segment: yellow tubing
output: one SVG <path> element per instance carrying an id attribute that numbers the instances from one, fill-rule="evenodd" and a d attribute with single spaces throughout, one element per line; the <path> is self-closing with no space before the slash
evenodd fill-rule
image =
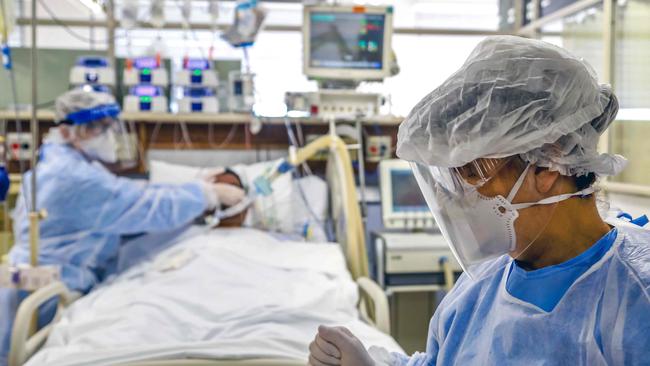
<path id="1" fill-rule="evenodd" d="M 292 165 L 296 166 L 303 163 L 312 156 L 325 149 L 333 150 L 340 160 L 343 170 L 345 186 L 344 189 L 345 207 L 348 215 L 347 240 L 347 251 L 346 256 L 348 259 L 351 272 L 354 279 L 368 275 L 368 263 L 365 242 L 365 235 L 359 205 L 357 201 L 356 187 L 352 167 L 350 156 L 346 145 L 340 137 L 333 135 L 325 135 L 320 137 L 290 156 L 289 161 Z"/>
<path id="2" fill-rule="evenodd" d="M 30 227 L 29 225 L 30 248 L 30 263 L 32 267 L 36 267 L 38 264 L 38 255 L 39 249 L 38 247 L 40 235 L 39 225 L 40 215 L 38 212 L 29 212 L 29 219 Z"/>

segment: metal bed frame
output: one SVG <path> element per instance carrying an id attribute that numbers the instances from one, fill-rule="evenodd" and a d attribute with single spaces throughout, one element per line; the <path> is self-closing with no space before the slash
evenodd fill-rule
<path id="1" fill-rule="evenodd" d="M 379 285 L 368 277 L 368 265 L 365 242 L 365 234 L 361 218 L 351 162 L 346 144 L 336 135 L 325 135 L 305 147 L 290 154 L 290 161 L 296 166 L 324 149 L 329 150 L 326 172 L 326 177 L 330 193 L 330 216 L 335 224 L 335 234 L 346 258 L 347 265 L 360 290 L 360 300 L 358 305 L 362 319 L 384 333 L 390 334 L 390 316 L 387 297 Z M 9 366 L 21 366 L 43 346 L 53 326 L 61 316 L 63 310 L 82 295 L 68 290 L 61 281 L 42 288 L 28 296 L 19 306 L 13 328 L 9 358 Z M 187 365 L 192 366 L 281 366 L 305 365 L 306 360 L 267 358 L 248 359 L 197 359 L 157 360 L 127 363 L 131 366 L 150 366 L 154 365 L 173 366 Z M 57 296 L 60 300 L 53 322 L 35 333 L 31 331 L 40 305 Z"/>

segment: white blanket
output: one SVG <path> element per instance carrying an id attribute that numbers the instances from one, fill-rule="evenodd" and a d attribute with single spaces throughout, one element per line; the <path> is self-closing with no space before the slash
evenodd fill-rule
<path id="1" fill-rule="evenodd" d="M 360 321 L 356 307 L 358 291 L 346 268 L 344 258 L 338 245 L 279 241 L 266 233 L 252 229 L 221 229 L 193 236 L 162 252 L 151 261 L 132 268 L 73 304 L 55 326 L 44 348 L 31 359 L 28 365 L 101 365 L 136 361 L 187 358 L 228 359 L 268 357 L 307 360 L 308 345 L 313 338 L 319 324 L 348 326 L 367 346 L 378 345 L 394 351 L 402 351 L 393 339 Z"/>

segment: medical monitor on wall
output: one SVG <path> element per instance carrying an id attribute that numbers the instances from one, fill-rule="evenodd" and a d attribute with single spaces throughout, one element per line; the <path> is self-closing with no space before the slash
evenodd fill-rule
<path id="1" fill-rule="evenodd" d="M 335 80 L 381 80 L 390 75 L 391 40 L 392 34 L 392 7 L 368 6 L 305 6 L 303 21 L 303 70 L 305 75 L 312 79 Z"/>
<path id="2" fill-rule="evenodd" d="M 407 162 L 399 159 L 392 160 L 384 160 L 380 162 L 379 170 L 380 174 L 380 186 L 382 209 L 382 217 L 384 226 L 388 228 L 413 229 L 431 229 L 435 228 L 435 223 L 432 215 L 423 196 L 411 169 Z"/>

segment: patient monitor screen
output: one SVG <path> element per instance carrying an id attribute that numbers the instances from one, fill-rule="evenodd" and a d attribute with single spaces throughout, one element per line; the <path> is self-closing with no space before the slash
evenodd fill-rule
<path id="1" fill-rule="evenodd" d="M 326 12 L 315 12 L 310 14 L 310 66 L 316 68 L 370 69 L 383 69 L 384 28 L 385 15 L 381 14 Z"/>
<path id="2" fill-rule="evenodd" d="M 400 212 L 427 211 L 428 209 L 427 205 L 414 177 L 411 170 L 398 169 L 400 170 L 391 170 L 391 191 L 393 210 L 395 212 Z"/>

